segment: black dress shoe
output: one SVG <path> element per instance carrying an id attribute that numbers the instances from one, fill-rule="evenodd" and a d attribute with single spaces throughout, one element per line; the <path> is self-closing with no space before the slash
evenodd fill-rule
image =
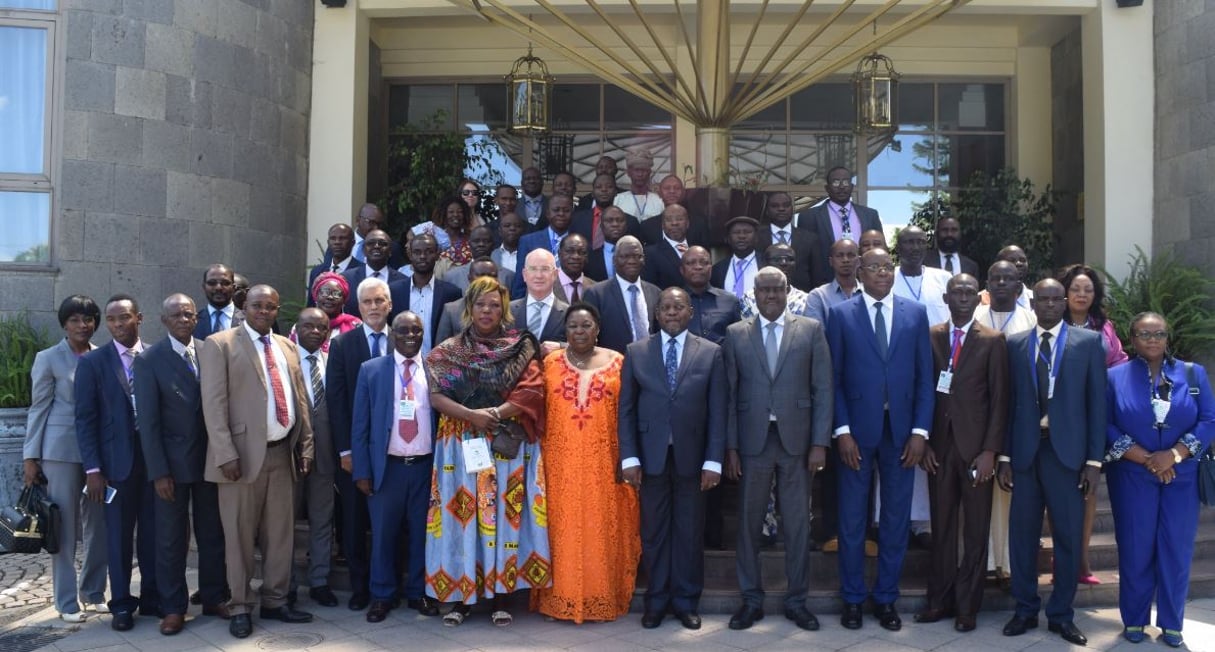
<path id="1" fill-rule="evenodd" d="M 297 601 L 297 593 L 294 591 L 289 591 L 285 598 L 286 605 L 292 608 L 296 607 Z"/>
<path id="2" fill-rule="evenodd" d="M 860 629 L 863 623 L 862 608 L 862 604 L 845 603 L 844 607 L 840 620 L 842 626 L 847 629 L 854 630 Z"/>
<path id="3" fill-rule="evenodd" d="M 370 594 L 363 592 L 355 592 L 350 598 L 348 602 L 348 609 L 355 611 L 360 611 L 366 608 L 370 602 Z"/>
<path id="4" fill-rule="evenodd" d="M 931 532 L 921 532 L 913 535 L 913 538 L 917 545 L 923 549 L 932 551 L 933 545 Z"/>
<path id="5" fill-rule="evenodd" d="M 427 597 L 406 600 L 406 607 L 416 610 L 421 615 L 429 617 L 433 617 L 439 615 L 439 608 L 437 602 Z M 398 602 L 394 607 L 400 604 Z"/>
<path id="6" fill-rule="evenodd" d="M 748 629 L 754 625 L 754 623 L 763 619 L 764 615 L 762 608 L 754 607 L 744 604 L 733 614 L 728 625 L 731 630 L 743 630 Z"/>
<path id="7" fill-rule="evenodd" d="M 112 614 L 112 620 L 111 625 L 113 630 L 120 631 L 130 631 L 134 626 L 134 620 L 133 613 L 129 611 L 117 611 Z"/>
<path id="8" fill-rule="evenodd" d="M 976 627 L 976 618 L 973 616 L 958 615 L 955 620 L 954 627 L 955 631 L 961 632 L 963 633 L 973 631 Z"/>
<path id="9" fill-rule="evenodd" d="M 810 631 L 816 631 L 820 629 L 820 622 L 806 607 L 802 606 L 788 609 L 785 612 L 785 617 L 789 620 L 793 621 L 799 628 Z"/>
<path id="10" fill-rule="evenodd" d="M 664 612 L 656 612 L 646 611 L 643 615 L 642 621 L 641 622 L 644 629 L 653 629 L 660 626 L 664 617 Z"/>
<path id="11" fill-rule="evenodd" d="M 201 605 L 202 601 L 200 591 L 195 591 L 189 596 L 189 600 L 190 604 L 195 605 Z"/>
<path id="12" fill-rule="evenodd" d="M 1048 623 L 1048 631 L 1059 634 L 1065 640 L 1075 645 L 1084 646 L 1087 644 L 1087 639 L 1071 621 L 1060 623 Z"/>
<path id="13" fill-rule="evenodd" d="M 942 608 L 938 609 L 928 608 L 914 615 L 914 621 L 918 623 L 934 623 L 952 616 L 951 610 Z"/>
<path id="14" fill-rule="evenodd" d="M 336 607 L 340 603 L 337 597 L 327 585 L 322 586 L 314 587 L 309 590 L 309 595 L 312 601 L 324 607 Z"/>
<path id="15" fill-rule="evenodd" d="M 676 612 L 675 616 L 681 623 L 684 628 L 691 630 L 700 630 L 702 623 L 701 617 L 696 612 Z"/>
<path id="16" fill-rule="evenodd" d="M 1039 623 L 1036 617 L 1026 618 L 1014 615 L 1006 624 L 1003 629 L 1003 635 L 1008 636 L 1019 636 L 1031 629 L 1036 629 Z"/>
<path id="17" fill-rule="evenodd" d="M 366 621 L 370 623 L 375 623 L 382 622 L 393 608 L 392 603 L 388 601 L 377 600 L 372 602 L 366 614 Z"/>
<path id="18" fill-rule="evenodd" d="M 247 614 L 238 614 L 231 617 L 229 628 L 230 633 L 233 637 L 240 638 L 247 638 L 252 632 L 251 616 Z"/>
<path id="19" fill-rule="evenodd" d="M 874 606 L 874 614 L 878 619 L 881 626 L 890 631 L 900 631 L 902 623 L 901 619 L 896 610 L 893 604 L 879 604 Z"/>
<path id="20" fill-rule="evenodd" d="M 310 613 L 296 610 L 284 604 L 283 606 L 276 608 L 271 608 L 261 607 L 259 614 L 263 620 L 278 620 L 287 623 L 307 623 L 312 621 L 313 617 Z"/>

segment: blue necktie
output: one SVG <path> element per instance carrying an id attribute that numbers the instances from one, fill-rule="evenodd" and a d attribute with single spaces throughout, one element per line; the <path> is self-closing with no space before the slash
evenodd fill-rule
<path id="1" fill-rule="evenodd" d="M 380 340 L 384 337 L 383 333 L 372 333 L 371 335 L 372 341 L 370 358 L 376 358 L 380 356 Z"/>
<path id="2" fill-rule="evenodd" d="M 633 337 L 633 341 L 637 341 L 642 339 L 648 335 L 648 329 L 646 315 L 640 301 L 640 292 L 638 286 L 632 285 L 627 289 L 631 295 Z"/>
<path id="3" fill-rule="evenodd" d="M 669 390 L 673 393 L 676 387 L 677 359 L 677 340 L 673 337 L 669 339 L 665 359 L 665 368 Z"/>
<path id="4" fill-rule="evenodd" d="M 875 305 L 876 314 L 874 320 L 875 336 L 876 334 L 879 353 L 884 362 L 888 357 L 888 343 L 885 318 L 882 310 L 883 304 L 878 301 Z"/>

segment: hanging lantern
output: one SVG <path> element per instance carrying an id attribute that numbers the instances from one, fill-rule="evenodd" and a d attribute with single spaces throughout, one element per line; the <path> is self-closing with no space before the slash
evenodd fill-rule
<path id="1" fill-rule="evenodd" d="M 546 65 L 542 59 L 533 56 L 530 44 L 528 54 L 516 60 L 510 73 L 504 77 L 507 85 L 509 113 L 509 129 L 512 133 L 523 134 L 545 134 L 549 129 L 552 84 L 554 79 L 549 73 Z"/>
<path id="2" fill-rule="evenodd" d="M 859 133 L 870 133 L 892 131 L 897 128 L 898 89 L 900 74 L 896 72 L 891 59 L 876 52 L 865 57 L 860 61 L 852 78 L 857 114 L 854 130 Z"/>

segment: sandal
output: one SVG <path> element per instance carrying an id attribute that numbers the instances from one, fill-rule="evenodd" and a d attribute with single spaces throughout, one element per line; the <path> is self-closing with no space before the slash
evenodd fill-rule
<path id="1" fill-rule="evenodd" d="M 470 613 L 470 608 L 466 605 L 456 605 L 453 609 L 443 616 L 443 624 L 448 627 L 456 627 L 462 624 L 466 617 Z"/>
<path id="2" fill-rule="evenodd" d="M 1160 638 L 1167 646 L 1174 648 L 1178 648 L 1182 646 L 1184 642 L 1181 632 L 1178 630 L 1163 629 Z"/>
<path id="3" fill-rule="evenodd" d="M 509 612 L 502 610 L 497 610 L 492 613 L 491 618 L 493 624 L 499 627 L 505 627 L 513 623 L 513 618 Z"/>
<path id="4" fill-rule="evenodd" d="M 1122 635 L 1124 639 L 1131 643 L 1137 644 L 1145 640 L 1145 636 L 1144 627 L 1140 626 L 1135 627 L 1125 627 Z"/>

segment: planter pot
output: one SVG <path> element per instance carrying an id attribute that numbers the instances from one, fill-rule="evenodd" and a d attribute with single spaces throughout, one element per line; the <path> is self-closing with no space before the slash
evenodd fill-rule
<path id="1" fill-rule="evenodd" d="M 22 449 L 25 437 L 28 408 L 1 408 L 0 413 L 0 505 L 11 505 L 16 501 L 21 491 L 23 474 L 22 467 L 23 453 Z"/>

